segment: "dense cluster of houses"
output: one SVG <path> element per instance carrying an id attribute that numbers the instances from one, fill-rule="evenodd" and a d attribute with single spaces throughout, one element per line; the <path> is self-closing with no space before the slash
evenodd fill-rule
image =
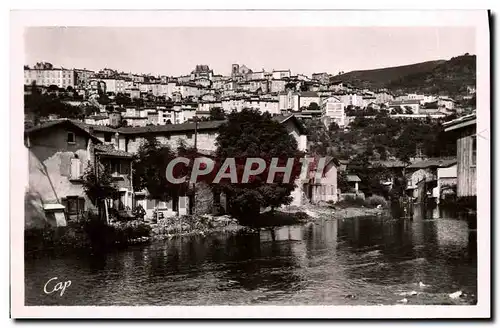
<path id="1" fill-rule="evenodd" d="M 240 111 L 244 108 L 252 108 L 273 114 L 273 118 L 285 126 L 297 141 L 300 150 L 307 151 L 307 136 L 300 119 L 315 117 L 322 118 L 326 124 L 336 122 L 340 127 L 350 123 L 345 111 L 350 108 L 386 108 L 399 117 L 412 116 L 443 115 L 454 109 L 454 101 L 448 98 L 413 94 L 395 96 L 386 90 L 358 90 L 326 73 L 313 74 L 312 78 L 300 74 L 292 75 L 290 70 L 254 71 L 243 65 L 233 64 L 230 76 L 216 75 L 207 65 L 197 65 L 190 75 L 175 77 L 141 75 L 117 72 L 110 69 L 94 72 L 84 69 L 54 68 L 50 63 L 40 63 L 31 68 L 25 66 L 25 85 L 34 84 L 42 88 L 56 87 L 69 89 L 82 96 L 82 101 L 91 102 L 105 93 L 111 100 L 121 94 L 133 99 L 162 99 L 157 104 L 142 106 L 117 106 L 111 110 L 102 105 L 100 111 L 82 121 L 63 119 L 50 120 L 25 131 L 25 143 L 29 158 L 29 189 L 26 194 L 26 222 L 28 226 L 38 223 L 35 218 L 43 218 L 57 226 L 94 207 L 83 191 L 82 176 L 89 164 L 97 170 L 104 165 L 110 166 L 118 194 L 106 204 L 111 209 L 129 211 L 140 204 L 149 216 L 159 212 L 164 216 L 211 211 L 210 206 L 203 209 L 195 209 L 190 197 L 186 195 L 167 201 L 149 199 L 146 191 L 135 191 L 132 180 L 133 156 L 147 136 L 154 136 L 161 142 L 176 147 L 180 139 L 191 146 L 196 138 L 198 151 L 211 157 L 215 150 L 215 141 L 222 121 L 205 121 L 193 122 L 193 118 L 208 116 L 212 108 L 222 108 L 224 112 Z M 457 132 L 458 157 L 454 159 L 433 159 L 409 165 L 385 163 L 394 170 L 405 170 L 409 182 L 408 189 L 417 200 L 424 191 L 439 199 L 455 186 L 458 196 L 475 195 L 475 150 L 475 114 L 446 124 L 446 130 Z M 337 182 L 337 172 L 349 166 L 333 158 L 327 158 L 323 179 L 318 180 L 309 175 L 304 181 L 299 181 L 294 192 L 292 205 L 330 201 L 336 202 L 340 197 Z M 214 197 L 206 188 L 197 188 L 197 192 L 206 192 L 195 197 L 199 200 Z M 359 177 L 350 176 L 350 180 L 357 193 Z"/>
<path id="2" fill-rule="evenodd" d="M 197 188 L 196 200 L 208 206 L 196 210 L 189 195 L 182 195 L 169 201 L 149 199 L 146 190 L 134 190 L 132 179 L 133 157 L 142 141 L 149 136 L 154 136 L 161 142 L 175 147 L 180 140 L 192 145 L 196 136 L 199 153 L 208 157 L 213 156 L 219 128 L 224 121 L 209 121 L 140 127 L 125 127 L 115 128 L 99 125 L 92 125 L 73 120 L 62 119 L 50 121 L 26 130 L 25 143 L 29 159 L 29 188 L 26 192 L 26 226 L 40 225 L 40 217 L 55 225 L 64 225 L 66 221 L 94 208 L 83 190 L 82 177 L 89 164 L 98 169 L 106 164 L 111 170 L 117 194 L 106 203 L 109 209 L 128 212 L 138 205 L 143 206 L 149 218 L 155 212 L 165 216 L 188 214 L 194 211 L 199 214 L 212 212 L 215 197 L 208 188 Z M 380 181 L 390 189 L 396 176 L 405 175 L 408 182 L 406 193 L 417 202 L 423 202 L 433 198 L 437 203 L 448 195 L 463 197 L 475 197 L 477 192 L 476 185 L 476 148 L 475 113 L 446 123 L 445 130 L 456 135 L 457 143 L 457 158 L 434 158 L 417 161 L 409 165 L 398 161 L 386 161 L 377 164 L 388 168 L 393 174 L 387 181 Z M 347 175 L 353 190 L 339 190 L 337 182 L 338 172 L 349 171 L 350 162 L 327 157 L 323 178 L 318 180 L 313 172 L 304 179 L 296 183 L 297 187 L 292 193 L 292 205 L 299 206 L 309 203 L 336 202 L 341 198 L 341 193 L 360 192 L 358 188 L 361 181 L 356 175 Z M 301 150 L 307 150 L 307 137 L 300 121 L 293 115 L 275 117 L 296 140 Z"/>
<path id="3" fill-rule="evenodd" d="M 476 113 L 472 113 L 444 123 L 444 132 L 452 134 L 457 143 L 457 156 L 434 158 L 415 158 L 409 164 L 396 160 L 376 161 L 371 163 L 374 170 L 384 167 L 390 172 L 389 177 L 379 182 L 390 190 L 394 185 L 396 177 L 404 177 L 407 184 L 405 188 L 406 194 L 416 203 L 428 203 L 439 204 L 448 197 L 452 199 L 461 198 L 475 198 L 477 194 L 476 166 L 477 159 Z M 348 174 L 347 179 L 350 186 L 348 193 L 363 195 L 358 186 L 362 181 L 356 174 Z M 349 173 L 357 164 L 342 159 L 338 170 Z"/>
<path id="4" fill-rule="evenodd" d="M 311 77 L 301 74 L 292 74 L 290 70 L 254 71 L 244 65 L 232 64 L 231 74 L 227 76 L 215 74 L 207 65 L 197 65 L 189 75 L 175 77 L 125 73 L 106 68 L 96 72 L 85 69 L 54 68 L 51 63 L 39 63 L 32 67 L 24 66 L 25 86 L 35 84 L 41 88 L 52 86 L 65 89 L 70 88 L 82 98 L 81 102 L 89 102 L 99 107 L 99 111 L 86 119 L 88 124 L 108 125 L 111 118 L 109 105 L 105 106 L 95 101 L 100 95 L 106 94 L 112 103 L 117 96 L 124 96 L 132 101 L 129 105 L 114 105 L 128 126 L 138 126 L 172 124 L 179 124 L 191 121 L 195 117 L 207 117 L 212 108 L 221 108 L 224 112 L 239 111 L 244 108 L 251 108 L 277 115 L 293 113 L 302 118 L 320 117 L 327 125 L 334 121 L 341 127 L 349 124 L 348 109 L 364 110 L 368 108 L 376 110 L 385 109 L 391 114 L 402 117 L 434 116 L 443 117 L 454 110 L 454 99 L 435 95 L 411 94 L 395 95 L 385 89 L 377 90 L 359 89 L 337 80 L 329 73 L 314 73 Z M 471 85 L 468 89 L 471 95 L 476 91 Z M 139 106 L 134 100 L 143 100 Z"/>
<path id="5" fill-rule="evenodd" d="M 215 144 L 219 128 L 225 121 L 208 121 L 139 127 L 122 127 L 116 128 L 100 125 L 87 124 L 76 120 L 60 119 L 46 122 L 25 131 L 25 143 L 29 160 L 29 188 L 26 194 L 26 221 L 28 226 L 37 224 L 37 218 L 44 218 L 54 224 L 58 224 L 95 208 L 84 192 L 82 181 L 83 174 L 90 165 L 96 170 L 105 165 L 111 170 L 117 194 L 107 202 L 107 207 L 121 211 L 130 211 L 139 204 L 146 210 L 147 216 L 151 217 L 154 212 L 160 212 L 162 216 L 168 216 L 192 213 L 203 214 L 211 211 L 210 205 L 200 209 L 195 209 L 190 197 L 186 195 L 167 201 L 149 199 L 146 190 L 134 190 L 132 175 L 133 156 L 143 141 L 150 136 L 156 137 L 161 143 L 170 145 L 175 149 L 181 139 L 188 145 L 193 145 L 196 137 L 197 151 L 207 157 L 213 156 L 216 149 Z M 325 163 L 325 176 L 321 181 L 314 180 L 312 175 L 297 183 L 297 188 L 292 194 L 293 200 L 292 205 L 300 206 L 305 202 L 334 201 L 338 200 L 337 179 L 337 161 L 329 157 Z M 278 122 L 284 125 L 289 133 L 296 139 L 299 149 L 305 151 L 307 147 L 307 136 L 301 122 L 293 115 L 273 117 Z M 196 202 L 212 204 L 214 195 L 201 186 L 197 189 Z"/>

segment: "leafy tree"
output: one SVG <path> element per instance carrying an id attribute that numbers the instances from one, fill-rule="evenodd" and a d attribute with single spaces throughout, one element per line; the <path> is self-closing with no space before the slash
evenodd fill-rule
<path id="1" fill-rule="evenodd" d="M 188 190 L 188 183 L 180 184 L 174 184 L 168 181 L 166 177 L 166 167 L 170 161 L 177 157 L 177 155 L 168 144 L 160 144 L 155 136 L 148 136 L 144 143 L 142 143 L 134 157 L 132 177 L 135 191 L 147 190 L 148 194 L 151 199 L 168 200 L 172 199 L 172 197 L 180 195 Z M 186 172 L 183 165 L 176 165 L 176 170 L 174 173 L 174 177 L 178 178 L 184 175 Z"/>
<path id="2" fill-rule="evenodd" d="M 311 102 L 308 107 L 308 110 L 320 110 L 320 109 L 319 105 L 315 102 Z"/>
<path id="3" fill-rule="evenodd" d="M 144 100 L 141 98 L 134 98 L 132 102 L 134 103 L 132 104 L 139 107 L 143 107 L 144 105 Z"/>
<path id="4" fill-rule="evenodd" d="M 83 107 L 83 112 L 85 116 L 90 116 L 94 114 L 95 113 L 99 112 L 99 108 L 98 108 L 95 106 L 90 105 L 88 106 Z"/>
<path id="5" fill-rule="evenodd" d="M 115 101 L 117 105 L 122 106 L 126 106 L 131 104 L 132 102 L 129 96 L 122 93 L 117 93 L 115 97 Z"/>
<path id="6" fill-rule="evenodd" d="M 70 118 L 79 118 L 83 116 L 83 110 L 76 106 L 69 105 L 58 97 L 52 94 L 41 94 L 34 82 L 31 86 L 31 93 L 24 96 L 24 103 L 25 113 L 33 116 L 36 122 L 41 118 L 51 115 L 55 115 L 59 117 Z"/>
<path id="7" fill-rule="evenodd" d="M 340 129 L 339 125 L 335 122 L 333 122 L 329 125 L 328 129 L 329 131 L 334 132 L 339 130 Z"/>
<path id="8" fill-rule="evenodd" d="M 346 171 L 342 171 L 338 173 L 337 179 L 337 183 L 338 187 L 341 191 L 342 192 L 347 192 L 350 188 L 349 181 L 348 183 L 347 177 L 347 173 Z"/>
<path id="9" fill-rule="evenodd" d="M 221 107 L 214 107 L 210 109 L 210 115 L 209 120 L 225 120 L 226 118 L 226 117 L 225 113 Z"/>
<path id="10" fill-rule="evenodd" d="M 285 84 L 285 90 L 296 90 L 297 85 L 298 84 L 293 82 L 289 82 Z"/>
<path id="11" fill-rule="evenodd" d="M 300 174 L 301 164 L 298 160 L 303 154 L 297 150 L 297 142 L 287 131 L 285 127 L 271 118 L 269 113 L 262 114 L 255 110 L 244 109 L 240 112 L 228 114 L 228 122 L 221 126 L 219 135 L 216 141 L 217 149 L 216 153 L 217 163 L 223 163 L 226 158 L 234 158 L 237 166 L 238 183 L 232 183 L 227 179 L 222 179 L 220 185 L 216 186 L 222 190 L 228 196 L 230 213 L 243 222 L 249 222 L 259 214 L 261 208 L 269 207 L 273 209 L 281 205 L 290 203 L 292 199 L 290 195 L 295 187 L 294 180 Z M 283 175 L 277 175 L 273 183 L 267 183 L 269 165 L 272 157 L 279 158 L 278 166 L 284 166 L 289 158 L 295 159 L 290 181 L 286 184 L 283 180 Z M 252 157 L 263 158 L 267 162 L 266 169 L 263 173 L 251 178 L 250 183 L 240 183 L 246 159 Z"/>
<path id="12" fill-rule="evenodd" d="M 83 176 L 83 188 L 85 193 L 93 204 L 97 207 L 99 212 L 99 216 L 101 216 L 101 208 L 105 199 L 113 198 L 118 191 L 113 183 L 112 176 L 107 166 L 98 166 L 97 170 L 91 165 L 89 165 L 86 170 Z"/>
<path id="13" fill-rule="evenodd" d="M 52 92 L 59 91 L 59 87 L 56 85 L 52 85 L 54 84 L 50 85 L 49 84 L 48 91 Z"/>
<path id="14" fill-rule="evenodd" d="M 102 94 L 101 94 L 97 100 L 99 104 L 103 105 L 107 105 L 111 103 L 111 101 L 108 96 L 108 95 L 104 93 Z"/>
<path id="15" fill-rule="evenodd" d="M 393 108 L 391 112 L 393 114 L 403 114 L 403 108 L 402 110 L 401 106 L 396 106 L 398 107 Z"/>

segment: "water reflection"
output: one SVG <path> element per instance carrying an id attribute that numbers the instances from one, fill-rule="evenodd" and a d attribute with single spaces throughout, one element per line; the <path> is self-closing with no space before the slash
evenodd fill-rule
<path id="1" fill-rule="evenodd" d="M 476 296 L 476 233 L 468 229 L 466 221 L 446 218 L 434 219 L 423 211 L 411 220 L 395 220 L 390 218 L 374 217 L 339 220 L 329 220 L 304 226 L 293 226 L 253 233 L 223 234 L 178 238 L 145 246 L 134 246 L 125 251 L 85 257 L 44 257 L 26 260 L 26 304 L 31 305 L 152 305 L 183 304 L 200 305 L 229 304 L 395 304 L 401 297 L 400 292 L 418 290 L 418 294 L 409 301 L 415 304 L 451 304 L 471 302 L 470 297 L 451 301 L 447 294 L 460 289 L 469 295 Z M 53 276 L 71 280 L 72 285 L 63 297 L 43 294 L 43 284 Z M 421 281 L 426 288 L 418 286 Z"/>

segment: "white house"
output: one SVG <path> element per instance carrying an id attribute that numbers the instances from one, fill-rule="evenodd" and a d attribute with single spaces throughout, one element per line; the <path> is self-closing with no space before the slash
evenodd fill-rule
<path id="1" fill-rule="evenodd" d="M 300 95 L 299 104 L 299 108 L 306 107 L 307 107 L 312 103 L 316 103 L 319 107 L 320 103 L 320 98 L 317 92 L 307 91 L 305 92 L 301 92 Z"/>
<path id="2" fill-rule="evenodd" d="M 324 116 L 328 117 L 332 121 L 336 123 L 341 127 L 343 127 L 346 125 L 345 104 L 337 97 L 329 97 L 323 101 L 320 105 Z"/>

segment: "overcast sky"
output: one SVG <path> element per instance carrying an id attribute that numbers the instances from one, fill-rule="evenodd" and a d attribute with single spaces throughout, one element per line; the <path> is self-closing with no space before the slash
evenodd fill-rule
<path id="1" fill-rule="evenodd" d="M 466 53 L 475 54 L 474 28 L 456 27 L 306 27 L 295 28 L 193 27 L 126 28 L 104 27 L 35 27 L 26 29 L 25 37 L 26 53 L 25 63 L 31 66 L 40 61 L 49 61 L 56 67 L 98 69 L 106 67 L 128 72 L 162 75 L 184 75 L 190 73 L 197 64 L 207 64 L 218 74 L 229 75 L 232 63 L 244 64 L 254 70 L 291 69 L 292 74 L 300 73 L 309 75 L 314 72 L 327 72 L 335 74 L 341 71 L 347 71 L 395 66 L 439 59 L 446 59 Z"/>

